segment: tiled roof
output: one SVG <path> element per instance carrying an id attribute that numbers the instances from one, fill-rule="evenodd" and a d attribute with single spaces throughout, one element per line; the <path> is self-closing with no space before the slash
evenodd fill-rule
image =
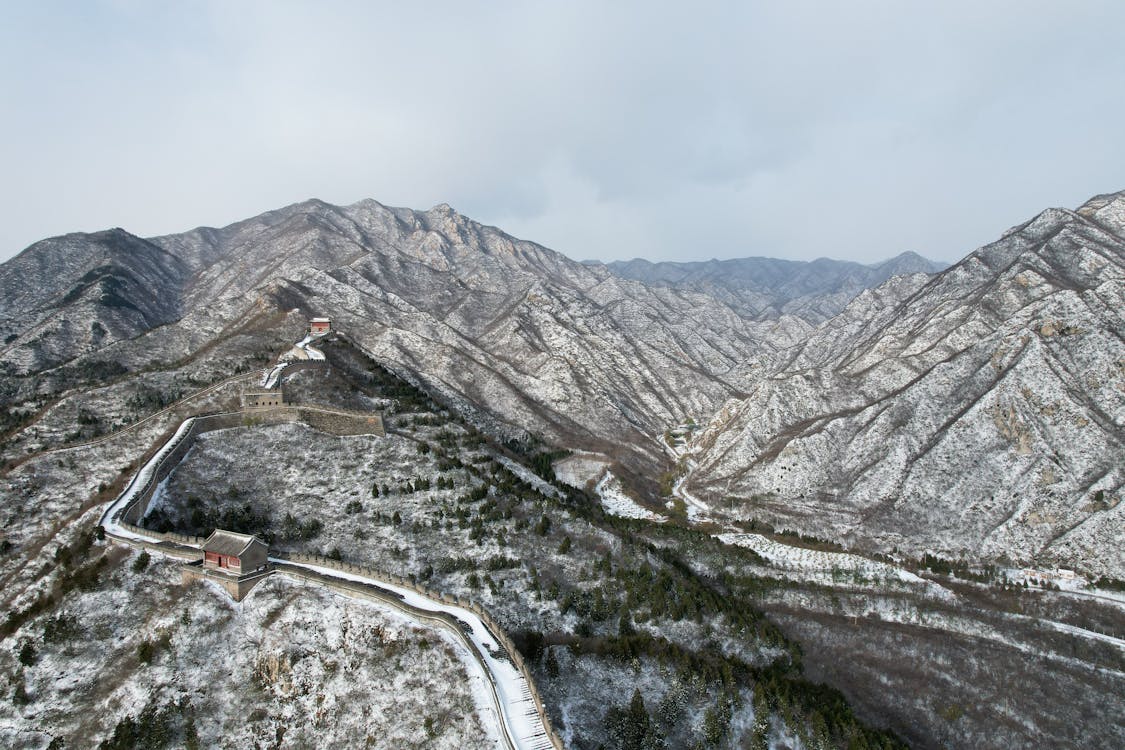
<path id="1" fill-rule="evenodd" d="M 203 545 L 203 551 L 240 557 L 253 542 L 258 541 L 254 536 L 216 529 L 208 538 Z"/>

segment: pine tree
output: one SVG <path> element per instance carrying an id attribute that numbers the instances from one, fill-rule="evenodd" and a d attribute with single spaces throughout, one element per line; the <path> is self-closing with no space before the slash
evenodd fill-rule
<path id="1" fill-rule="evenodd" d="M 545 667 L 547 672 L 550 677 L 555 678 L 559 676 L 559 665 L 553 649 L 547 646 L 546 650 Z"/>

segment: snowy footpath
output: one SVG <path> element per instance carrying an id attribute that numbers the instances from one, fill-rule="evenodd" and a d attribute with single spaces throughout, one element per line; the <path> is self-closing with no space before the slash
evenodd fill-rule
<path id="1" fill-rule="evenodd" d="M 283 371 L 288 365 L 287 361 L 278 364 L 264 372 L 259 384 L 262 387 L 270 391 L 277 386 Z"/>
<path id="2" fill-rule="evenodd" d="M 325 361 L 325 356 L 322 351 L 311 346 L 311 342 L 327 334 L 313 334 L 309 333 L 302 340 L 296 343 L 292 349 L 282 355 L 274 366 L 264 371 L 259 383 L 261 387 L 267 390 L 271 390 L 279 386 L 284 371 L 293 360 Z"/>
<path id="3" fill-rule="evenodd" d="M 304 569 L 324 577 L 370 585 L 398 596 L 410 609 L 453 617 L 459 625 L 458 633 L 474 653 L 476 663 L 483 670 L 491 693 L 487 698 L 487 703 L 493 705 L 499 712 L 498 723 L 503 729 L 505 746 L 520 750 L 545 750 L 552 747 L 548 732 L 544 725 L 527 680 L 507 657 L 502 647 L 480 618 L 472 611 L 460 606 L 435 600 L 412 589 L 395 585 L 379 579 L 310 563 L 270 558 L 275 564 Z M 445 620 L 435 620 L 441 623 L 449 625 Z"/>
<path id="4" fill-rule="evenodd" d="M 724 543 L 749 548 L 778 568 L 804 572 L 821 572 L 842 571 L 876 579 L 892 579 L 911 584 L 930 585 L 929 581 L 899 567 L 850 553 L 816 550 L 785 544 L 757 533 L 722 533 L 714 536 Z"/>
<path id="5" fill-rule="evenodd" d="M 136 474 L 123 491 L 110 505 L 103 514 L 99 522 L 108 534 L 128 540 L 140 542 L 158 543 L 164 541 L 158 537 L 143 535 L 122 526 L 120 517 L 145 489 L 152 480 L 161 461 L 179 446 L 189 433 L 196 418 L 192 417 L 185 420 L 170 439 L 154 454 Z"/>
<path id="6" fill-rule="evenodd" d="M 599 498 L 603 508 L 607 513 L 621 517 L 645 520 L 662 523 L 667 519 L 643 506 L 625 492 L 620 482 L 610 469 L 606 469 L 595 487 L 595 492 Z"/>
<path id="7" fill-rule="evenodd" d="M 534 699 L 528 681 L 509 659 L 503 648 L 478 615 L 466 608 L 431 598 L 412 589 L 402 587 L 378 578 L 341 571 L 327 566 L 271 558 L 271 562 L 287 567 L 307 570 L 322 578 L 357 583 L 375 587 L 398 597 L 410 609 L 403 609 L 408 613 L 434 613 L 427 621 L 450 625 L 442 616 L 452 617 L 457 623 L 456 632 L 472 655 L 473 661 L 483 672 L 484 681 L 490 688 L 485 704 L 494 706 L 504 746 L 513 750 L 545 750 L 552 747 L 550 735 Z M 146 534 L 135 526 L 124 526 L 122 518 L 125 511 L 153 480 L 159 464 L 187 438 L 195 417 L 184 421 L 176 432 L 144 465 L 102 515 L 100 523 L 111 538 L 131 543 L 154 545 L 167 545 L 161 536 Z M 393 606 L 393 598 L 384 599 Z M 180 544 L 186 550 L 191 546 Z"/>

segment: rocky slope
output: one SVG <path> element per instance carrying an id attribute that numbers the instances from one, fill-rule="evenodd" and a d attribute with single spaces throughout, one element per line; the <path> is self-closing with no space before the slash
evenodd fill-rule
<path id="1" fill-rule="evenodd" d="M 809 262 L 756 257 L 698 262 L 652 262 L 642 259 L 608 263 L 607 267 L 618 276 L 639 281 L 651 286 L 661 286 L 700 292 L 720 300 L 748 319 L 766 320 L 789 314 L 817 325 L 840 313 L 852 299 L 865 289 L 872 288 L 897 275 L 939 272 L 948 266 L 924 258 L 912 252 L 907 252 L 886 261 L 870 265 L 822 258 Z"/>
<path id="2" fill-rule="evenodd" d="M 934 278 L 899 279 L 860 295 L 844 313 L 821 327 L 744 399 L 731 399 L 717 414 L 694 447 L 698 467 L 688 483 L 700 496 L 737 496 L 744 514 L 878 548 L 1063 564 L 1118 577 L 1125 575 L 1120 499 L 1125 473 L 1125 323 L 1125 193 L 1095 198 L 1076 211 L 1049 209 Z"/>
<path id="3" fill-rule="evenodd" d="M 147 566 L 121 548 L 110 548 L 96 580 L 39 621 L 20 630 L 19 660 L 6 649 L 0 661 L 0 672 L 13 687 L 13 698 L 0 703 L 0 745 L 23 750 L 51 747 L 364 747 L 496 748 L 495 729 L 483 689 L 468 673 L 453 638 L 439 630 L 422 629 L 387 607 L 347 599 L 327 590 L 278 577 L 263 582 L 253 596 L 236 605 L 218 587 L 181 585 L 179 566 L 156 555 Z"/>
<path id="4" fill-rule="evenodd" d="M 579 445 L 616 454 L 636 467 L 653 469 L 663 457 L 658 438 L 668 424 L 708 414 L 753 383 L 753 363 L 806 336 L 808 325 L 796 319 L 751 323 L 714 299 L 693 292 L 646 287 L 468 220 L 443 204 L 425 213 L 386 207 L 371 200 L 340 208 L 311 200 L 227 227 L 143 240 L 115 231 L 113 236 L 171 261 L 176 273 L 146 276 L 147 285 L 128 299 L 150 298 L 184 314 L 174 324 L 156 329 L 146 323 L 166 322 L 169 315 L 144 317 L 130 331 L 136 340 L 99 347 L 89 339 L 45 339 L 39 317 L 14 293 L 4 325 L 11 333 L 4 352 L 12 377 L 33 376 L 67 358 L 113 360 L 134 369 L 195 353 L 258 315 L 298 310 L 291 323 L 297 326 L 306 314 L 328 315 L 359 344 L 392 367 L 425 382 L 461 405 L 511 428 L 540 433 L 554 442 Z M 0 281 L 5 295 L 26 282 L 28 265 L 49 266 L 64 249 L 71 273 L 33 278 L 38 297 L 54 317 L 84 331 L 116 309 L 104 294 L 83 308 L 75 303 L 76 277 L 100 262 L 101 236 L 72 236 L 35 245 L 10 264 Z"/>
<path id="5" fill-rule="evenodd" d="M 62 364 L 81 354 L 102 348 L 116 341 L 131 339 L 157 326 L 179 319 L 183 313 L 179 293 L 191 272 L 184 260 L 118 228 L 93 234 L 72 234 L 39 242 L 0 266 L 0 338 L 3 342 L 4 360 L 18 370 L 37 370 Z"/>
<path id="6" fill-rule="evenodd" d="M 0 400 L 14 412 L 31 415 L 60 393 L 128 372 L 158 371 L 188 361 L 208 378 L 272 351 L 268 341 L 293 339 L 308 315 L 329 315 L 351 340 L 396 372 L 425 385 L 497 433 L 536 433 L 555 445 L 605 454 L 622 466 L 621 477 L 655 501 L 658 474 L 672 463 L 664 431 L 694 419 L 709 426 L 689 447 L 687 489 L 707 501 L 741 499 L 743 514 L 876 548 L 1043 560 L 1121 576 L 1125 572 L 1119 547 L 1122 435 L 1122 195 L 1094 199 L 1077 211 L 1050 210 L 939 274 L 915 255 L 873 268 L 820 261 L 795 268 L 756 259 L 718 264 L 629 266 L 649 283 L 622 278 L 623 269 L 583 264 L 465 218 L 444 205 L 422 212 L 363 201 L 343 208 L 309 200 L 229 226 L 143 240 L 121 230 L 45 240 L 0 267 L 0 329 L 4 337 Z M 838 316 L 813 326 L 860 289 L 893 272 L 914 270 L 859 293 Z M 769 304 L 754 302 L 761 288 L 773 295 Z M 794 305 L 807 320 L 783 312 Z"/>
<path id="7" fill-rule="evenodd" d="M 389 682 L 399 667 L 378 661 L 380 643 L 336 639 L 333 623 L 379 624 L 287 586 L 257 590 L 238 610 L 216 612 L 212 593 L 180 589 L 170 567 L 150 581 L 101 542 L 73 551 L 146 453 L 186 415 L 231 407 L 244 383 L 226 380 L 291 347 L 311 314 L 330 314 L 348 336 L 322 342 L 333 371 L 304 370 L 285 383 L 292 399 L 386 410 L 392 438 L 339 440 L 288 427 L 228 433 L 201 442 L 166 487 L 174 500 L 226 520 L 264 508 L 280 543 L 311 545 L 477 597 L 513 632 L 520 630 L 552 715 L 572 748 L 619 745 L 634 688 L 670 747 L 693 746 L 717 732 L 719 745 L 878 746 L 842 698 L 813 684 L 823 679 L 844 692 L 860 718 L 923 747 L 1120 747 L 1121 712 L 1104 697 L 1121 693 L 1121 607 L 1113 596 L 959 581 L 777 535 L 737 534 L 747 545 L 717 543 L 710 527 L 616 519 L 574 488 L 538 491 L 516 479 L 514 457 L 545 471 L 553 456 L 526 442 L 503 446 L 382 370 L 378 362 L 432 387 L 497 431 L 532 430 L 563 446 L 615 453 L 639 473 L 683 457 L 678 488 L 720 508 L 864 547 L 1061 563 L 1121 577 L 1120 510 L 1125 352 L 1121 341 L 1125 194 L 1095 198 L 1076 212 L 1050 210 L 939 275 L 899 275 L 859 295 L 842 314 L 815 327 L 795 318 L 752 322 L 708 295 L 625 280 L 467 220 L 443 206 L 421 213 L 367 202 L 341 208 L 310 201 L 227 227 L 145 240 L 114 232 L 44 241 L 1 270 L 5 336 L 0 415 L 22 415 L 0 442 L 0 586 L 6 604 L 0 680 L 10 685 L 7 744 L 43 747 L 48 736 L 103 737 L 145 715 L 145 695 L 176 732 L 266 741 L 284 726 L 298 745 L 328 721 L 336 744 L 396 731 L 392 743 L 422 742 L 426 718 L 386 701 L 374 724 L 346 708 L 372 702 L 362 686 Z M 283 663 L 272 628 L 306 628 L 292 674 L 309 690 L 295 697 L 272 678 L 220 711 L 228 691 L 201 694 L 201 644 L 238 681 L 261 679 L 253 651 L 223 652 L 233 636 L 258 638 L 267 665 Z M 442 679 L 458 681 L 453 663 L 413 683 L 412 705 Z M 449 744 L 473 745 L 479 726 L 439 723 Z M 112 324 L 122 328 L 98 342 L 51 332 Z M 152 419 L 89 444 L 50 451 L 148 416 Z M 626 497 L 655 508 L 663 501 L 634 483 Z M 113 289 L 128 282 L 134 311 L 115 303 Z M 217 385 L 164 413 L 159 408 L 210 383 Z M 602 470 L 610 460 L 585 452 L 575 456 Z M 59 634 L 71 616 L 90 630 Z M 376 355 L 378 364 L 353 351 L 349 339 Z M 1024 668 L 1019 686 L 1003 678 Z"/>

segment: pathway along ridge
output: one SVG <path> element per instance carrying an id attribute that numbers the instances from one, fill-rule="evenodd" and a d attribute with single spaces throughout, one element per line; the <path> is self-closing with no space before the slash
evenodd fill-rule
<path id="1" fill-rule="evenodd" d="M 544 750 L 563 747 L 550 725 L 543 706 L 536 700 L 532 685 L 516 666 L 501 644 L 507 638 L 492 632 L 481 617 L 466 607 L 444 601 L 423 590 L 404 587 L 373 575 L 342 571 L 331 566 L 270 557 L 277 573 L 328 585 L 341 594 L 357 600 L 377 601 L 395 608 L 417 621 L 446 628 L 459 639 L 482 670 L 499 723 L 501 743 L 510 750 Z M 163 536 L 122 521 L 122 517 L 152 480 L 159 464 L 186 436 L 195 417 L 188 417 L 175 433 L 137 472 L 123 491 L 108 507 L 99 521 L 107 537 L 116 542 L 149 549 L 170 557 L 195 557 L 202 550 L 195 544 L 170 542 Z"/>

